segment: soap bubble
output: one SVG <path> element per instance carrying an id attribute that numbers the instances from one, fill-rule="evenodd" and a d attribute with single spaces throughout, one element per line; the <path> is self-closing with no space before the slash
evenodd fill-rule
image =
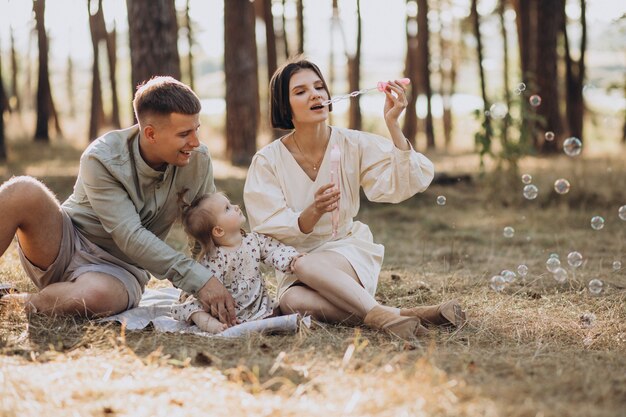
<path id="1" fill-rule="evenodd" d="M 497 103 L 492 104 L 490 108 L 490 112 L 491 118 L 496 119 L 502 119 L 507 115 L 508 111 L 506 104 L 499 102 L 495 102 Z"/>
<path id="2" fill-rule="evenodd" d="M 550 253 L 549 256 L 549 258 L 554 258 L 559 259 L 559 257 L 558 253 L 552 252 L 554 253 Z"/>
<path id="3" fill-rule="evenodd" d="M 550 257 L 546 262 L 546 267 L 550 272 L 555 273 L 558 268 L 559 269 L 561 264 L 559 259 L 554 257 Z"/>
<path id="4" fill-rule="evenodd" d="M 565 194 L 569 192 L 570 188 L 570 184 L 566 179 L 562 179 L 562 178 L 555 181 L 554 186 L 555 191 L 559 194 Z"/>
<path id="5" fill-rule="evenodd" d="M 568 274 L 566 270 L 561 267 L 557 267 L 553 274 L 553 277 L 556 281 L 560 283 L 564 283 L 567 279 L 568 278 Z"/>
<path id="6" fill-rule="evenodd" d="M 545 140 L 549 142 L 553 141 L 555 137 L 555 136 L 554 132 L 550 131 L 546 131 L 548 132 L 545 132 Z"/>
<path id="7" fill-rule="evenodd" d="M 570 137 L 565 140 L 563 144 L 563 148 L 565 153 L 569 156 L 576 156 L 580 154 L 582 149 L 582 143 L 579 138 L 574 137 Z"/>
<path id="8" fill-rule="evenodd" d="M 497 292 L 501 292 L 504 289 L 505 285 L 505 281 L 503 277 L 499 275 L 496 275 L 492 277 L 490 281 L 490 288 Z"/>
<path id="9" fill-rule="evenodd" d="M 523 174 L 521 178 L 522 182 L 525 184 L 530 184 L 532 181 L 532 176 L 529 174 Z"/>
<path id="10" fill-rule="evenodd" d="M 571 267 L 577 268 L 581 266 L 583 262 L 583 257 L 579 252 L 575 251 L 569 253 L 567 257 L 568 263 Z"/>
<path id="11" fill-rule="evenodd" d="M 514 91 L 515 94 L 517 95 L 521 95 L 522 91 L 516 88 Z"/>
<path id="12" fill-rule="evenodd" d="M 584 328 L 590 328 L 594 326 L 596 318 L 595 314 L 588 312 L 584 312 L 580 317 L 581 326 Z"/>
<path id="13" fill-rule="evenodd" d="M 442 206 L 446 204 L 446 200 L 447 200 L 445 196 L 441 195 L 437 197 L 436 201 L 438 205 Z"/>
<path id="14" fill-rule="evenodd" d="M 605 221 L 603 217 L 599 216 L 593 216 L 590 222 L 591 226 L 594 230 L 601 230 L 604 226 Z"/>
<path id="15" fill-rule="evenodd" d="M 520 91 L 525 91 L 526 89 L 526 84 L 522 82 L 517 85 L 516 89 Z"/>
<path id="16" fill-rule="evenodd" d="M 506 238 L 511 238 L 514 236 L 515 232 L 514 228 L 509 226 L 508 226 L 503 229 L 503 236 Z"/>
<path id="17" fill-rule="evenodd" d="M 524 264 L 520 264 L 517 269 L 518 273 L 521 277 L 525 277 L 528 273 L 528 267 Z"/>
<path id="18" fill-rule="evenodd" d="M 542 100 L 540 96 L 538 95 L 532 95 L 529 99 L 530 106 L 537 107 L 541 104 Z"/>
<path id="19" fill-rule="evenodd" d="M 526 199 L 531 200 L 535 199 L 538 195 L 538 188 L 533 184 L 529 184 L 525 186 L 523 190 L 523 194 Z"/>
<path id="20" fill-rule="evenodd" d="M 612 265 L 613 270 L 616 271 L 620 270 L 622 266 L 622 263 L 619 261 L 614 261 Z"/>
<path id="21" fill-rule="evenodd" d="M 620 207 L 618 211 L 619 218 L 624 221 L 626 221 L 626 205 L 624 205 Z"/>
<path id="22" fill-rule="evenodd" d="M 601 280 L 597 279 L 592 279 L 588 284 L 588 289 L 591 295 L 599 295 L 603 290 L 604 283 Z"/>
<path id="23" fill-rule="evenodd" d="M 510 283 L 516 280 L 516 273 L 510 270 L 504 270 L 500 273 L 503 278 L 505 282 Z"/>

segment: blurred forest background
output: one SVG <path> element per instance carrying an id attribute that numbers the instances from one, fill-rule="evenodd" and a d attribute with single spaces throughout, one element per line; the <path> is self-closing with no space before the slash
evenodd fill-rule
<path id="1" fill-rule="evenodd" d="M 0 109 L 0 162 L 11 157 L 11 144 L 22 141 L 68 141 L 82 148 L 104 131 L 133 124 L 131 101 L 135 85 L 155 75 L 171 75 L 191 85 L 203 101 L 203 141 L 223 138 L 223 156 L 235 165 L 247 166 L 257 148 L 282 133 L 268 128 L 267 87 L 270 75 L 287 57 L 303 53 L 321 66 L 334 96 L 375 86 L 377 81 L 408 76 L 412 81 L 409 106 L 403 121 L 404 134 L 420 149 L 474 152 L 513 168 L 524 155 L 557 153 L 568 136 L 580 137 L 587 153 L 595 147 L 614 152 L 626 139 L 626 0 L 386 0 L 255 0 L 126 0 L 0 0 Z M 383 134 L 378 128 L 384 96 L 374 92 L 337 103 L 330 122 Z M 546 132 L 554 132 L 554 140 L 546 140 Z"/>

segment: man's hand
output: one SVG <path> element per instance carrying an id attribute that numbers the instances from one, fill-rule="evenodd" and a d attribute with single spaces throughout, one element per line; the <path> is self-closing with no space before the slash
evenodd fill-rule
<path id="1" fill-rule="evenodd" d="M 213 316 L 219 319 L 219 321 L 225 324 L 229 327 L 238 323 L 237 322 L 234 299 L 221 282 L 216 278 L 212 276 L 207 282 L 196 294 L 197 299 L 208 308 L 208 312 Z"/>

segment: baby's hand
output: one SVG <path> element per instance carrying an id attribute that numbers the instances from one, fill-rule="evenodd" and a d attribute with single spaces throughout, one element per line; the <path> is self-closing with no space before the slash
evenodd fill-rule
<path id="1" fill-rule="evenodd" d="M 295 273 L 297 261 L 301 258 L 308 254 L 306 253 L 300 253 L 292 259 L 292 260 L 289 267 L 289 272 L 291 273 Z"/>

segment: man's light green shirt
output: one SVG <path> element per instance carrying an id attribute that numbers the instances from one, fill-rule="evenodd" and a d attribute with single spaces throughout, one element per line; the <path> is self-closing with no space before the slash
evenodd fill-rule
<path id="1" fill-rule="evenodd" d="M 79 231 L 89 240 L 119 259 L 146 270 L 159 279 L 168 279 L 177 287 L 192 293 L 197 292 L 211 277 L 208 270 L 184 254 L 170 247 L 164 241 L 178 215 L 178 193 L 185 188 L 189 189 L 185 196 L 188 203 L 201 194 L 215 191 L 211 160 L 206 146 L 202 144 L 193 152 L 188 165 L 183 168 L 169 165 L 165 171 L 157 171 L 148 166 L 141 156 L 139 150 L 139 127 L 136 125 L 128 129 L 110 132 L 94 141 L 82 155 L 78 177 L 72 194 L 61 206 L 66 211 Z"/>

